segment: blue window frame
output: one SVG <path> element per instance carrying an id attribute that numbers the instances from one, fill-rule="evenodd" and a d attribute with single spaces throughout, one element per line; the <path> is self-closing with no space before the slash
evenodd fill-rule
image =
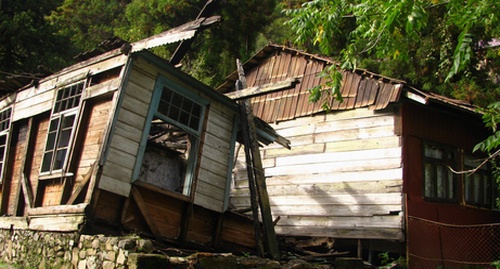
<path id="1" fill-rule="evenodd" d="M 190 196 L 192 188 L 197 162 L 201 136 L 208 102 L 184 87 L 165 77 L 161 76 L 157 79 L 157 84 L 153 96 L 153 100 L 148 118 L 148 125 L 145 129 L 145 135 L 141 143 L 143 154 L 138 160 L 135 169 L 135 178 L 141 180 L 145 180 L 139 176 L 144 175 L 144 171 L 141 170 L 147 143 L 152 143 L 163 148 L 167 151 L 172 152 L 182 159 L 183 166 L 183 170 L 179 177 L 162 178 L 161 180 L 170 182 L 157 183 L 163 188 L 180 193 L 186 196 Z"/>

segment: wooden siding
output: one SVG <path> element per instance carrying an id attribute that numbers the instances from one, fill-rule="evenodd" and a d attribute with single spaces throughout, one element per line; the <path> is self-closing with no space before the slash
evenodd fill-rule
<path id="1" fill-rule="evenodd" d="M 142 153 L 141 141 L 144 130 L 147 125 L 146 120 L 148 114 L 153 93 L 159 75 L 166 77 L 187 90 L 193 91 L 197 95 L 208 102 L 206 122 L 199 151 L 198 171 L 194 180 L 194 203 L 203 207 L 220 212 L 225 210 L 224 205 L 227 189 L 228 174 L 233 133 L 233 125 L 235 112 L 189 85 L 139 56 L 134 61 L 124 91 L 123 98 L 119 106 L 117 118 L 112 136 L 106 161 L 104 165 L 101 179 L 98 188 L 127 197 L 128 197 L 134 175 L 134 165 L 129 165 Z"/>
<path id="2" fill-rule="evenodd" d="M 105 61 L 99 61 L 79 64 L 63 70 L 40 81 L 38 85 L 27 88 L 18 92 L 16 98 L 12 120 L 16 121 L 20 119 L 32 117 L 33 116 L 48 111 L 52 110 L 53 101 L 56 88 L 85 79 L 86 78 L 106 71 L 113 68 L 121 66 L 125 63 L 126 58 L 125 54 L 117 57 L 109 59 Z"/>
<path id="3" fill-rule="evenodd" d="M 121 89 L 124 91 L 117 114 L 113 132 L 106 161 L 103 167 L 101 179 L 99 183 L 99 188 L 105 190 L 127 197 L 129 194 L 133 173 L 134 165 L 129 166 L 132 161 L 135 165 L 136 158 L 139 153 L 140 142 L 143 134 L 156 79 L 155 75 L 144 72 L 135 64 L 130 72 L 126 86 L 126 89 Z"/>
<path id="4" fill-rule="evenodd" d="M 267 186 L 274 218 L 280 217 L 276 227 L 277 233 L 294 236 L 328 236 L 340 238 L 379 239 L 403 240 L 402 165 L 402 153 L 399 136 L 394 133 L 396 118 L 394 112 L 390 109 L 378 112 L 367 108 L 302 117 L 272 125 L 279 134 L 291 140 L 292 150 L 287 150 L 272 145 L 261 149 L 267 182 Z M 235 184 L 230 202 L 239 209 L 249 207 L 249 195 L 245 169 L 244 156 L 240 153 L 235 171 Z"/>
<path id="5" fill-rule="evenodd" d="M 233 119 L 235 115 L 227 113 L 222 105 L 214 103 L 209 108 L 208 118 L 205 130 L 206 130 L 202 147 L 202 154 L 200 162 L 200 170 L 198 176 L 198 180 L 196 184 L 195 203 L 218 212 L 222 212 L 225 210 L 224 205 L 224 200 L 228 191 L 227 187 L 229 163 L 231 162 L 231 146 L 233 134 Z"/>

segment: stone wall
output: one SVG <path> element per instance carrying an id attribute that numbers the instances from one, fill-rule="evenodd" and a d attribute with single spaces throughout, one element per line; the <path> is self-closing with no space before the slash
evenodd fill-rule
<path id="1" fill-rule="evenodd" d="M 23 268 L 75 268 L 79 269 L 94 268 L 102 268 L 106 269 L 117 268 L 124 268 L 134 267 L 129 265 L 129 255 L 134 253 L 148 253 L 152 252 L 154 248 L 152 242 L 135 236 L 119 237 L 108 237 L 101 235 L 81 235 L 74 233 L 43 232 L 27 230 L 0 230 L 0 258 L 6 262 L 19 265 Z"/>

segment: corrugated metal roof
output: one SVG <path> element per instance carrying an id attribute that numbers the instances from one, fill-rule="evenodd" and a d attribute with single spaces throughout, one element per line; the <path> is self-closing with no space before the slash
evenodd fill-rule
<path id="1" fill-rule="evenodd" d="M 269 44 L 248 61 L 244 65 L 248 87 L 264 86 L 290 79 L 296 79 L 300 81 L 291 87 L 283 90 L 260 94 L 250 97 L 254 114 L 268 122 L 276 122 L 313 114 L 324 111 L 322 107 L 322 102 L 309 103 L 309 90 L 315 86 L 325 84 L 326 80 L 318 75 L 328 66 L 337 63 L 330 58 L 312 54 L 279 45 Z M 468 103 L 413 88 L 401 80 L 390 78 L 362 69 L 351 71 L 343 71 L 343 78 L 341 90 L 343 101 L 329 100 L 330 110 L 345 110 L 363 107 L 378 110 L 386 108 L 390 103 L 399 101 L 403 91 L 410 91 L 424 100 L 438 102 L 468 111 L 474 111 L 474 107 Z M 227 93 L 235 90 L 234 85 L 238 77 L 235 71 L 226 78 L 225 82 L 216 89 L 220 92 Z"/>

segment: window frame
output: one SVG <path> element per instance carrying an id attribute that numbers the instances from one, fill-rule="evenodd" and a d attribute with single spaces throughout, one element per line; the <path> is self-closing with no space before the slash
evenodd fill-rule
<path id="1" fill-rule="evenodd" d="M 457 148 L 447 145 L 426 141 L 424 141 L 422 148 L 422 168 L 423 174 L 422 195 L 425 200 L 449 203 L 458 203 L 460 196 L 460 177 L 447 168 L 450 167 L 457 171 L 460 163 L 459 158 L 460 154 Z M 439 157 L 431 156 L 426 155 L 426 147 L 431 147 L 442 151 L 443 156 Z M 428 178 L 427 169 L 428 165 L 432 166 L 432 175 L 430 188 L 432 189 L 430 194 L 427 190 Z M 439 180 L 441 182 L 441 186 L 444 186 L 444 195 L 439 193 Z M 439 175 L 446 176 L 441 180 L 438 177 Z"/>
<path id="2" fill-rule="evenodd" d="M 8 112 L 9 116 L 5 118 L 7 119 L 0 120 L 0 134 L 0 138 L 5 137 L 4 143 L 2 146 L 0 143 L 0 183 L 4 181 L 6 166 L 8 159 L 8 154 L 10 147 L 10 141 L 12 126 L 12 105 L 0 110 L 0 119 L 2 118 L 3 113 Z M 3 127 L 5 122 L 7 126 Z"/>
<path id="3" fill-rule="evenodd" d="M 192 144 L 188 154 L 188 159 L 184 176 L 183 181 L 184 184 L 182 192 L 171 191 L 173 192 L 188 197 L 192 197 L 193 193 L 194 177 L 196 173 L 195 169 L 196 169 L 198 162 L 198 156 L 201 145 L 201 139 L 205 124 L 205 120 L 208 109 L 209 101 L 198 95 L 193 92 L 190 87 L 184 86 L 163 75 L 159 75 L 156 82 L 148 115 L 141 142 L 140 152 L 134 168 L 133 181 L 138 180 L 149 135 L 151 128 L 151 124 L 154 118 L 158 118 L 183 130 L 189 135 L 195 137 L 196 141 Z M 163 92 L 165 88 L 188 99 L 201 107 L 198 125 L 198 129 L 196 130 L 159 112 L 158 110 Z"/>
<path id="4" fill-rule="evenodd" d="M 70 84 L 60 87 L 56 90 L 54 98 L 43 152 L 40 167 L 40 175 L 43 176 L 57 175 L 67 176 L 71 174 L 67 171 L 73 144 L 74 144 L 74 138 L 79 121 L 79 117 L 83 96 L 86 86 L 86 81 L 80 81 L 75 83 Z M 65 136 L 67 141 L 65 145 L 61 146 L 60 144 L 63 131 L 61 125 L 65 119 L 70 117 L 74 117 L 73 121 L 70 127 L 69 135 Z M 54 166 L 57 161 L 57 152 L 64 148 L 65 148 L 65 154 L 59 168 Z M 72 95 L 64 96 L 64 91 L 73 87 L 76 87 L 79 93 Z M 66 101 L 74 98 L 73 105 L 68 108 L 61 109 L 61 105 Z M 51 153 L 51 158 L 48 169 L 45 168 L 46 155 Z M 57 121 L 57 126 L 53 133 L 51 131 L 51 127 L 54 121 Z M 51 133 L 52 134 L 56 135 L 53 139 L 52 146 L 49 146 Z"/>
<path id="5" fill-rule="evenodd" d="M 466 205 L 474 206 L 491 209 L 495 207 L 495 198 L 494 191 L 497 186 L 494 179 L 491 174 L 491 171 L 488 163 L 476 170 L 472 175 L 466 174 L 464 175 L 463 184 L 464 188 L 463 192 L 464 196 L 463 198 Z M 464 171 L 475 169 L 479 163 L 475 164 L 472 164 L 476 158 L 471 155 L 464 155 L 463 161 Z M 476 191 L 479 189 L 480 193 Z"/>

